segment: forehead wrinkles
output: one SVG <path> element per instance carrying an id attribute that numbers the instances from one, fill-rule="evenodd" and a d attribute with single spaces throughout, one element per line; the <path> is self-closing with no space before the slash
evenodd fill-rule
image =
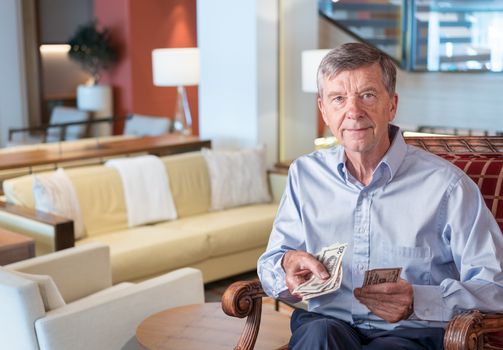
<path id="1" fill-rule="evenodd" d="M 367 90 L 371 88 L 375 90 L 378 88 L 374 77 L 370 77 L 369 74 L 357 74 L 359 73 L 348 74 L 348 72 L 341 72 L 334 77 L 327 79 L 328 84 L 327 89 L 327 94 L 334 91 L 342 93 L 358 93 Z"/>

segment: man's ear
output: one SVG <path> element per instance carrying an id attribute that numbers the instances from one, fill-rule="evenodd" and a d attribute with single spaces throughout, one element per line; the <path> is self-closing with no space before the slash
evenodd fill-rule
<path id="1" fill-rule="evenodd" d="M 397 109 L 398 103 L 398 95 L 395 93 L 392 99 L 391 98 L 390 109 L 389 120 L 390 122 L 394 120 L 396 116 Z"/>
<path id="2" fill-rule="evenodd" d="M 317 101 L 318 107 L 321 113 L 324 122 L 328 127 L 328 120 L 327 120 L 324 106 L 322 100 L 320 96 L 318 96 Z"/>

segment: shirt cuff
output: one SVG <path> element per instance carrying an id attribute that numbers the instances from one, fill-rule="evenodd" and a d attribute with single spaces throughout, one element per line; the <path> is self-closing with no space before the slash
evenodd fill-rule
<path id="1" fill-rule="evenodd" d="M 274 273 L 274 281 L 275 279 L 274 286 L 275 294 L 279 297 L 280 292 L 282 292 L 286 289 L 287 289 L 285 281 L 286 274 L 285 273 L 282 266 L 282 261 L 284 257 L 285 253 L 283 253 L 280 258 L 276 261 L 273 269 Z"/>
<path id="2" fill-rule="evenodd" d="M 290 304 L 294 304 L 298 303 L 302 301 L 302 299 L 291 294 L 288 289 L 286 289 L 279 293 L 278 298 L 279 299 L 286 302 Z"/>
<path id="3" fill-rule="evenodd" d="M 414 316 L 422 320 L 437 321 L 447 321 L 451 318 L 446 315 L 448 313 L 443 303 L 442 286 L 420 285 L 413 285 L 414 297 Z"/>
<path id="4" fill-rule="evenodd" d="M 302 299 L 295 296 L 291 294 L 286 286 L 286 274 L 283 268 L 282 262 L 286 252 L 286 250 L 282 255 L 280 259 L 276 263 L 274 268 L 275 274 L 275 286 L 274 286 L 276 298 L 292 304 L 300 302 Z"/>

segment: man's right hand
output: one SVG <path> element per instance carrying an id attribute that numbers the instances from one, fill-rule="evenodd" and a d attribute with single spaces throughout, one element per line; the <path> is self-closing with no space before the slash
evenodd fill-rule
<path id="1" fill-rule="evenodd" d="M 313 274 L 322 279 L 328 279 L 330 276 L 324 265 L 320 262 L 312 255 L 304 251 L 296 251 L 292 250 L 285 253 L 282 262 L 282 266 L 286 275 L 286 285 L 291 295 L 295 295 L 293 292 L 296 287 L 309 279 Z"/>

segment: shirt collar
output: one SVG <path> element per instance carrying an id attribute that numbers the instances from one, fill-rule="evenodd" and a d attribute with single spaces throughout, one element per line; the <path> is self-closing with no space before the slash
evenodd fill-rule
<path id="1" fill-rule="evenodd" d="M 390 124 L 389 129 L 391 143 L 390 147 L 386 153 L 378 166 L 378 167 L 382 164 L 386 164 L 390 172 L 390 176 L 387 182 L 391 181 L 397 172 L 405 157 L 407 152 L 407 146 L 403 137 L 400 131 L 399 127 Z"/>
<path id="2" fill-rule="evenodd" d="M 389 131 L 391 142 L 390 147 L 377 167 L 376 170 L 385 165 L 389 170 L 390 175 L 386 182 L 389 183 L 393 178 L 406 155 L 407 150 L 407 146 L 400 131 L 399 127 L 391 124 L 389 126 Z M 337 147 L 335 155 L 338 173 L 344 181 L 347 181 L 348 177 L 347 169 L 345 165 L 347 159 L 343 147 Z"/>

